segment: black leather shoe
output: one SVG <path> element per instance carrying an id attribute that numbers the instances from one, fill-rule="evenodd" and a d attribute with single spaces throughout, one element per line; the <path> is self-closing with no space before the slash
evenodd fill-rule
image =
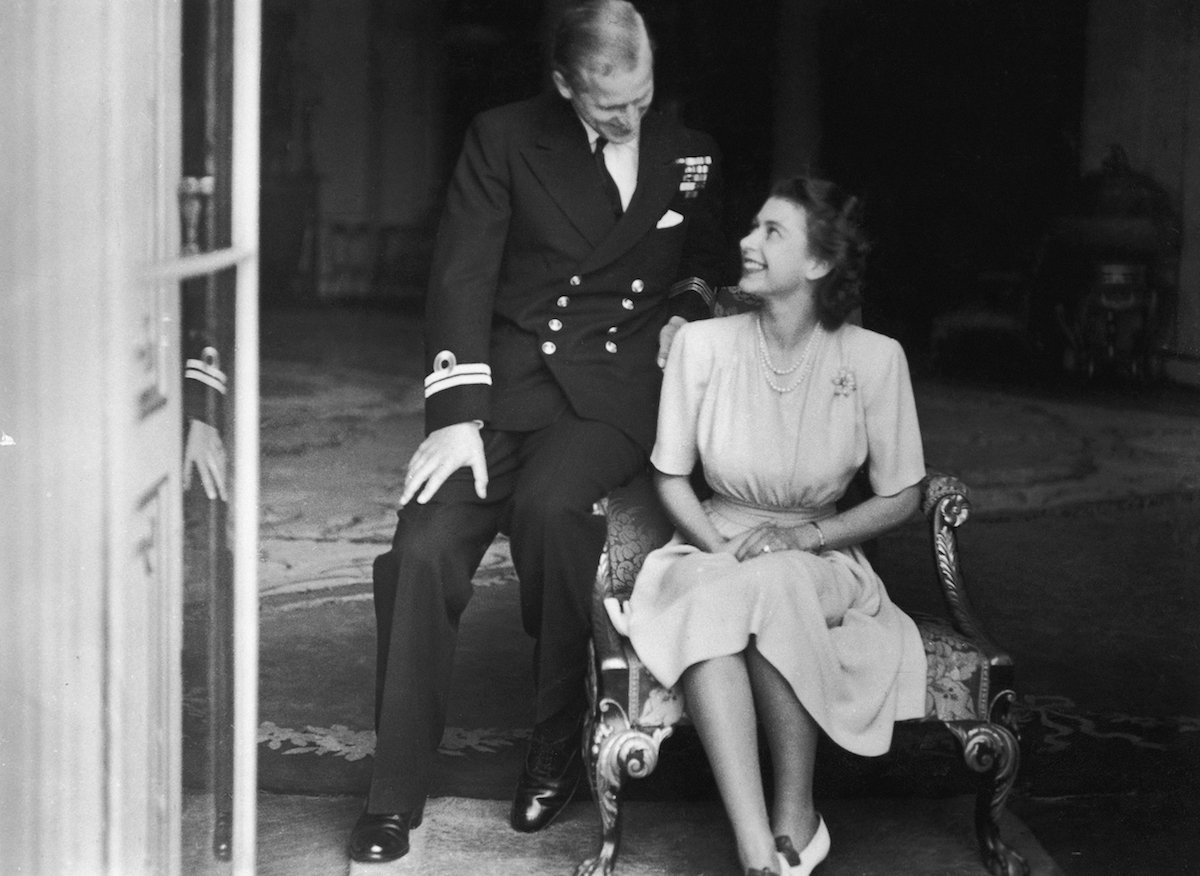
<path id="1" fill-rule="evenodd" d="M 522 832 L 536 832 L 550 824 L 564 809 L 575 793 L 583 776 L 580 736 L 577 732 L 555 742 L 541 738 L 535 729 L 522 774 L 517 785 L 510 816 L 510 823 L 515 830 Z"/>
<path id="2" fill-rule="evenodd" d="M 407 854 L 410 848 L 409 832 L 420 825 L 423 817 L 423 807 L 412 814 L 379 813 L 362 812 L 351 834 L 349 853 L 352 860 L 362 863 L 380 863 L 396 860 Z"/>

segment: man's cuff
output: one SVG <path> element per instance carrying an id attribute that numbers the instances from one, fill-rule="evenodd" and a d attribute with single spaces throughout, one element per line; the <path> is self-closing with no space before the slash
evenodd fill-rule
<path id="1" fill-rule="evenodd" d="M 447 389 L 427 397 L 425 401 L 425 423 L 427 433 L 448 426 L 465 422 L 486 423 L 490 416 L 491 386 L 479 384 L 470 384 Z"/>
<path id="2" fill-rule="evenodd" d="M 492 382 L 490 365 L 483 363 L 458 363 L 455 354 L 447 350 L 443 350 L 434 357 L 433 369 L 424 382 L 426 400 L 439 393 L 456 387 L 477 385 L 490 386 Z"/>
<path id="3" fill-rule="evenodd" d="M 670 287 L 668 308 L 671 313 L 682 317 L 690 321 L 694 321 L 711 317 L 716 294 L 706 281 L 698 277 L 691 277 L 676 282 Z"/>
<path id="4" fill-rule="evenodd" d="M 210 346 L 205 346 L 199 358 L 188 358 L 185 362 L 185 378 L 199 382 L 217 391 L 223 395 L 227 393 L 227 376 L 220 366 L 220 357 L 216 349 Z"/>

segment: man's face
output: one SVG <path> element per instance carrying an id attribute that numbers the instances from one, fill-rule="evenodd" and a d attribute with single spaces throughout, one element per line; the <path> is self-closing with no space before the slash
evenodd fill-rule
<path id="1" fill-rule="evenodd" d="M 577 88 L 572 88 L 561 74 L 555 70 L 553 77 L 557 89 L 562 96 L 570 101 L 579 116 L 609 142 L 619 144 L 635 141 L 639 135 L 641 122 L 653 99 L 654 87 L 652 54 L 648 49 L 641 52 L 637 63 L 633 68 L 616 70 L 608 75 L 599 75 L 588 70 L 582 74 Z"/>

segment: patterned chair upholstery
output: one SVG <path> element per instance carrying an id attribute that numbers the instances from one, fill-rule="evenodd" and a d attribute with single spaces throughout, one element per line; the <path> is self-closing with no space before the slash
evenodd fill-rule
<path id="1" fill-rule="evenodd" d="M 922 509 L 929 522 L 935 568 L 934 577 L 943 594 L 948 616 L 944 618 L 913 614 L 923 638 L 928 663 L 925 717 L 916 722 L 938 722 L 951 732 L 961 746 L 964 763 L 980 777 L 974 817 L 982 861 L 991 873 L 1006 876 L 1029 873 L 1025 860 L 1001 840 L 997 822 L 1016 777 L 1019 761 L 1016 725 L 1009 711 L 1014 699 L 1012 659 L 989 641 L 975 618 L 965 592 L 957 555 L 956 530 L 969 517 L 968 490 L 958 479 L 935 474 L 922 483 Z M 612 874 L 621 836 L 621 795 L 627 781 L 649 775 L 656 768 L 660 746 L 677 725 L 689 722 L 681 690 L 663 688 L 643 667 L 629 641 L 613 628 L 604 601 L 628 599 L 646 553 L 668 541 L 673 530 L 654 493 L 648 476 L 612 493 L 599 508 L 607 517 L 608 543 L 599 567 L 593 603 L 593 659 L 589 688 L 591 710 L 584 737 L 585 759 L 603 825 L 599 852 L 579 865 L 575 874 Z"/>

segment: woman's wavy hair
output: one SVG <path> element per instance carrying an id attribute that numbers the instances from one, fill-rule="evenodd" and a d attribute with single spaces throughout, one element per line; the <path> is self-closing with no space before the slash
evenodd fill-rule
<path id="1" fill-rule="evenodd" d="M 841 325 L 862 302 L 862 291 L 865 262 L 870 245 L 862 225 L 862 202 L 833 182 L 811 177 L 800 176 L 780 181 L 773 186 L 769 195 L 787 200 L 804 209 L 809 250 L 814 257 L 830 266 L 829 273 L 814 282 L 814 294 L 819 322 L 830 331 Z"/>

